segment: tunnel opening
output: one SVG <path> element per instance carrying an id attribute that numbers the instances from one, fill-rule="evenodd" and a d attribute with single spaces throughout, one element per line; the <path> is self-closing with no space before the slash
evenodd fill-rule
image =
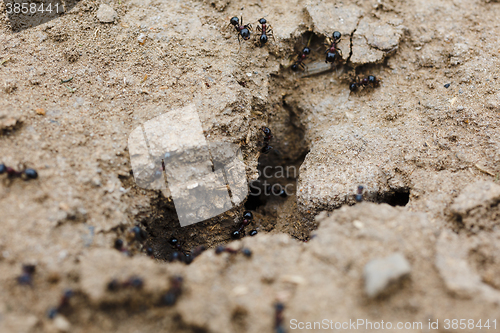
<path id="1" fill-rule="evenodd" d="M 378 201 L 378 202 L 382 203 L 386 203 L 392 206 L 405 206 L 408 204 L 410 197 L 410 191 L 407 189 L 402 189 L 404 190 L 399 190 L 395 191 L 387 192 L 382 195 Z"/>

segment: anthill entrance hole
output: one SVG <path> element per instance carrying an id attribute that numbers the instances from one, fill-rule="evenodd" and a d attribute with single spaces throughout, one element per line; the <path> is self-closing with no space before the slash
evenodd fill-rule
<path id="1" fill-rule="evenodd" d="M 286 104 L 286 96 L 295 95 L 302 89 L 300 82 L 301 73 L 292 73 L 290 68 L 284 67 L 278 74 L 271 74 L 269 82 L 269 98 L 265 104 L 256 106 L 260 110 L 265 109 L 267 120 L 266 126 L 271 129 L 273 137 L 268 144 L 274 147 L 266 154 L 261 154 L 258 167 L 260 178 L 250 183 L 250 192 L 243 207 L 237 207 L 222 215 L 203 222 L 184 227 L 180 226 L 173 202 L 163 196 L 160 192 L 153 198 L 149 207 L 143 207 L 139 213 L 135 213 L 133 217 L 137 224 L 141 225 L 148 233 L 148 238 L 143 245 L 151 247 L 155 258 L 167 260 L 173 252 L 177 251 L 168 241 L 173 237 L 177 238 L 183 249 L 188 251 L 202 244 L 209 249 L 232 240 L 231 235 L 241 221 L 243 210 L 251 210 L 254 216 L 253 221 L 245 229 L 246 238 L 252 229 L 256 229 L 259 233 L 272 231 L 285 232 L 298 239 L 305 240 L 316 226 L 310 218 L 306 218 L 297 210 L 296 187 L 300 167 L 309 151 L 309 144 L 305 137 L 305 127 L 299 109 Z M 301 50 L 308 45 L 315 50 L 322 47 L 323 39 L 307 31 L 296 43 L 294 49 Z M 312 52 L 307 61 L 317 61 L 316 52 Z M 261 149 L 264 145 L 264 134 L 260 134 Z"/>
<path id="2" fill-rule="evenodd" d="M 406 189 L 402 190 L 384 193 L 379 199 L 378 201 L 382 203 L 386 203 L 392 206 L 405 206 L 408 204 L 410 195 L 410 191 Z"/>
<path id="3" fill-rule="evenodd" d="M 295 83 L 289 80 L 287 74 L 280 73 L 271 77 L 269 94 L 267 127 L 271 130 L 273 137 L 267 144 L 273 147 L 269 152 L 260 156 L 258 166 L 259 178 L 250 184 L 250 193 L 244 207 L 253 212 L 256 220 L 258 220 L 257 230 L 267 232 L 272 230 L 289 234 L 294 237 L 302 240 L 307 239 L 312 228 L 310 224 L 305 222 L 297 207 L 296 188 L 299 175 L 299 170 L 309 150 L 308 142 L 305 137 L 305 128 L 302 123 L 301 115 L 296 113 L 296 109 L 287 105 L 284 96 L 289 95 L 291 90 L 295 88 Z M 283 69 L 288 73 L 290 69 Z M 264 133 L 261 140 L 264 141 Z M 263 147 L 267 143 L 263 142 Z"/>

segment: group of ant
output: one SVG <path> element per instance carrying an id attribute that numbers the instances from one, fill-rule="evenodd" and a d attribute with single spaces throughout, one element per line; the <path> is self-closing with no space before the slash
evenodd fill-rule
<path id="1" fill-rule="evenodd" d="M 183 249 L 180 242 L 177 238 L 173 237 L 169 241 L 170 244 L 176 251 L 169 256 L 169 261 L 180 261 L 189 264 L 193 261 L 195 257 L 202 253 L 206 248 L 203 246 L 199 246 L 190 252 Z M 249 225 L 253 219 L 253 214 L 249 211 L 244 211 L 242 220 L 239 225 L 238 228 L 231 233 L 231 238 L 238 239 L 244 234 L 245 227 Z M 263 127 L 262 130 L 264 134 L 264 145 L 260 152 L 266 154 L 273 148 L 270 144 L 270 141 L 273 137 L 271 130 L 267 127 Z M 238 251 L 223 247 L 219 247 L 217 253 L 227 252 L 231 253 L 235 253 Z M 254 229 L 249 232 L 249 236 L 254 236 L 259 232 Z M 249 256 L 249 249 L 245 249 L 241 251 L 244 255 Z"/>
<path id="2" fill-rule="evenodd" d="M 333 64 L 342 58 L 342 51 L 338 47 L 342 36 L 339 31 L 334 31 L 329 42 L 324 44 L 328 47 L 325 53 L 326 55 L 325 62 Z M 252 28 L 251 23 L 243 24 L 243 18 L 239 18 L 235 16 L 230 19 L 230 25 L 234 26 L 238 36 L 238 40 L 241 44 L 240 35 L 244 41 L 250 39 Z M 257 30 L 260 34 L 259 39 L 262 47 L 268 42 L 269 37 L 274 38 L 272 26 L 268 24 L 266 19 L 262 18 L 257 21 L 262 25 L 257 27 Z M 365 87 L 369 86 L 374 87 L 378 86 L 380 82 L 375 76 L 369 75 L 368 77 L 361 79 L 357 78 L 355 81 L 350 83 L 349 88 L 353 92 L 357 91 L 360 87 Z M 304 47 L 290 67 L 292 71 L 305 70 L 306 67 L 304 61 L 311 52 L 309 45 L 310 41 L 309 39 L 308 45 Z M 268 148 L 267 144 L 263 149 L 263 151 Z"/>
<path id="3" fill-rule="evenodd" d="M 342 58 L 342 51 L 337 47 L 341 39 L 341 34 L 339 31 L 335 31 L 332 36 L 330 42 L 324 44 L 329 47 L 325 50 L 326 57 L 325 62 L 333 64 L 338 61 Z M 355 82 L 350 82 L 349 89 L 353 92 L 357 91 L 360 87 L 368 87 L 366 86 L 374 87 L 378 86 L 380 82 L 374 75 L 370 75 L 367 77 L 362 79 L 356 78 Z M 309 46 L 305 46 L 291 67 L 291 71 L 296 71 L 300 69 L 305 70 L 305 66 L 304 61 L 311 52 Z M 310 39 L 308 43 L 309 45 Z"/>
<path id="4" fill-rule="evenodd" d="M 249 211 L 245 211 L 243 214 L 243 218 L 237 230 L 236 230 L 231 233 L 231 237 L 234 239 L 238 239 L 244 234 L 244 230 L 246 226 L 250 224 L 253 219 L 253 214 Z M 270 142 L 273 137 L 271 129 L 267 127 L 262 127 L 261 129 L 264 134 L 263 142 L 263 146 L 260 152 L 264 154 L 270 153 L 268 152 L 274 148 L 270 144 Z M 249 234 L 250 236 L 254 236 L 258 233 L 256 229 L 252 229 Z"/>
<path id="5" fill-rule="evenodd" d="M 338 59 L 342 57 L 342 51 L 337 47 L 340 42 L 341 38 L 341 32 L 335 31 L 332 36 L 331 42 L 324 44 L 329 47 L 325 52 L 326 56 L 325 63 L 335 63 Z M 305 66 L 304 61 L 311 52 L 309 45 L 311 39 L 309 39 L 308 46 L 304 47 L 291 67 L 291 71 L 296 71 L 300 69 L 305 70 Z"/>
<path id="6" fill-rule="evenodd" d="M 148 246 L 144 246 L 140 245 L 148 238 L 147 232 L 138 226 L 134 226 L 125 234 L 125 238 L 128 246 L 126 246 L 124 240 L 120 238 L 116 239 L 114 243 L 114 248 L 123 253 L 127 255 L 131 255 L 132 250 L 138 244 L 144 249 L 148 256 L 153 256 L 153 249 Z"/>
<path id="7" fill-rule="evenodd" d="M 167 259 L 170 262 L 180 261 L 186 264 L 191 264 L 196 257 L 206 250 L 206 247 L 202 245 L 195 248 L 190 251 L 184 249 L 181 242 L 176 237 L 172 237 L 167 241 L 175 251 L 171 253 Z M 148 236 L 147 232 L 138 226 L 134 226 L 125 235 L 128 244 L 126 247 L 124 240 L 120 238 L 117 238 L 114 243 L 114 248 L 119 251 L 127 255 L 130 255 L 135 243 L 143 244 L 147 240 Z M 237 230 L 233 231 L 231 234 L 231 238 L 238 239 L 243 235 L 245 227 L 248 226 L 253 219 L 253 214 L 249 211 L 245 211 L 243 214 L 243 219 Z M 223 252 L 234 253 L 240 252 L 238 250 L 234 250 L 224 247 L 218 247 L 215 252 L 219 254 Z M 25 273 L 20 281 L 26 281 L 23 283 L 27 284 L 31 282 L 31 278 L 32 272 L 28 273 Z M 148 256 L 153 257 L 153 249 L 148 246 L 142 246 Z M 242 249 L 241 251 L 245 256 L 250 257 L 252 252 L 248 249 Z M 112 290 L 118 289 L 118 286 L 123 286 L 115 281 L 111 281 L 115 283 L 110 286 Z M 250 236 L 254 236 L 258 233 L 255 229 L 250 231 Z"/>
<path id="8" fill-rule="evenodd" d="M 190 251 L 186 251 L 183 247 L 180 241 L 175 237 L 171 237 L 168 242 L 175 251 L 170 254 L 167 260 L 170 262 L 178 261 L 189 265 L 196 257 L 206 250 L 205 246 L 199 246 Z M 134 226 L 125 234 L 125 238 L 129 246 L 125 246 L 124 240 L 120 238 L 116 239 L 113 246 L 119 251 L 128 255 L 130 254 L 135 242 L 142 244 L 147 240 L 148 236 L 147 232 L 138 226 Z M 253 219 L 253 214 L 249 211 L 245 211 L 241 222 L 236 230 L 231 233 L 231 238 L 236 239 L 241 238 L 245 231 L 245 227 L 249 225 Z M 264 134 L 264 145 L 261 151 L 262 153 L 267 154 L 272 148 L 269 143 L 273 137 L 271 130 L 267 127 L 262 127 L 261 129 Z M 240 251 L 221 246 L 216 249 L 217 254 L 224 252 L 232 253 L 232 254 L 240 252 Z M 123 283 L 118 283 L 117 281 L 113 281 L 109 287 L 114 290 L 123 287 Z M 153 249 L 148 246 L 142 246 L 148 256 L 153 256 Z M 241 251 L 245 256 L 250 257 L 252 252 L 248 249 L 242 249 Z M 254 229 L 249 232 L 249 236 L 255 236 L 258 232 Z"/>
<path id="9" fill-rule="evenodd" d="M 160 297 L 160 306 L 171 306 L 175 305 L 178 299 L 181 295 L 183 290 L 183 280 L 184 280 L 182 276 L 174 276 L 170 278 L 170 286 L 168 290 Z M 144 283 L 142 279 L 143 278 L 133 277 L 127 280 L 122 282 L 118 282 L 117 280 L 112 280 L 108 285 L 108 290 L 114 292 L 118 291 L 119 289 L 126 288 L 130 288 L 141 289 Z"/>
<path id="10" fill-rule="evenodd" d="M 171 253 L 167 260 L 170 262 L 178 261 L 187 264 L 192 263 L 194 259 L 207 249 L 202 245 L 195 248 L 191 251 L 186 251 L 183 247 L 180 241 L 175 237 L 173 237 L 168 240 L 169 243 L 175 251 Z M 243 214 L 243 218 L 237 230 L 236 230 L 231 233 L 231 237 L 234 239 L 240 238 L 244 233 L 245 227 L 249 225 L 253 218 L 253 214 L 249 211 L 245 211 Z M 219 246 L 216 250 L 216 254 L 219 254 L 223 252 L 227 252 L 233 254 L 240 252 L 240 251 L 227 248 L 223 246 Z M 252 252 L 247 248 L 240 250 L 245 256 L 250 257 Z M 250 231 L 250 236 L 254 236 L 258 233 L 255 229 Z"/>
<path id="11" fill-rule="evenodd" d="M 241 44 L 240 36 L 245 40 L 249 40 L 251 35 L 252 27 L 251 23 L 243 24 L 243 18 L 239 19 L 238 17 L 231 17 L 229 25 L 234 26 L 238 35 L 238 40 Z M 262 25 L 256 28 L 260 34 L 259 41 L 263 47 L 268 41 L 269 37 L 272 37 L 274 39 L 273 31 L 271 26 L 267 24 L 266 18 L 262 18 L 257 21 Z"/>

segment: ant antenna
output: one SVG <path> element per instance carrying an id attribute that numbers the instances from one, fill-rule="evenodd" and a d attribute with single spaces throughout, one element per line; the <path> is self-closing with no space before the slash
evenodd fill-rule
<path id="1" fill-rule="evenodd" d="M 306 47 L 310 48 L 309 47 L 313 36 L 313 32 L 311 30 L 311 34 L 307 43 Z"/>

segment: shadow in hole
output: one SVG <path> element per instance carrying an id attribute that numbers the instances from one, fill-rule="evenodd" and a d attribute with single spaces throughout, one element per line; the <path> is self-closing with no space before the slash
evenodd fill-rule
<path id="1" fill-rule="evenodd" d="M 384 193 L 382 197 L 379 200 L 379 202 L 384 203 L 386 203 L 392 206 L 405 206 L 408 204 L 410 195 L 410 191 L 408 190 L 400 190 L 402 191 L 397 191 Z"/>

